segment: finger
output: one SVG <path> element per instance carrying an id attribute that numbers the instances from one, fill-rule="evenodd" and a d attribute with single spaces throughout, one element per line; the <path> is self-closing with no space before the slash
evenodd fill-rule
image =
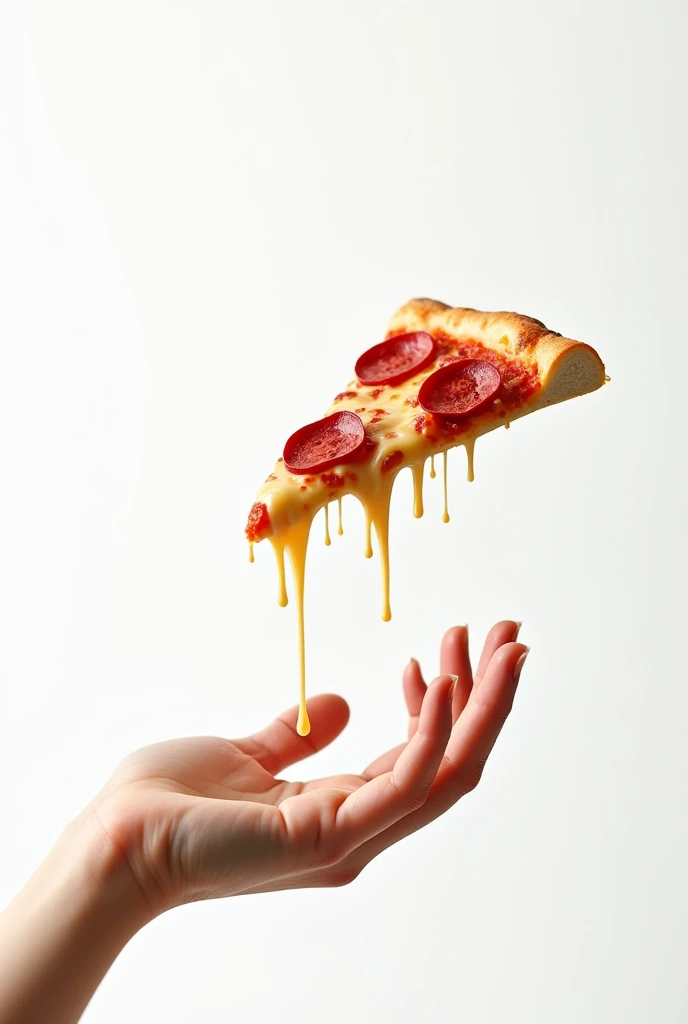
<path id="1" fill-rule="evenodd" d="M 441 763 L 451 732 L 451 710 L 454 682 L 452 676 L 441 676 L 428 688 L 421 710 L 418 729 L 410 742 L 405 746 L 392 770 L 376 777 L 347 797 L 340 806 L 335 816 L 334 831 L 336 845 L 342 856 L 424 804 Z"/>
<path id="2" fill-rule="evenodd" d="M 427 686 L 424 681 L 418 660 L 411 658 L 403 673 L 403 691 L 409 715 L 408 738 L 412 737 L 417 729 L 418 721 L 423 701 L 427 690 Z M 453 674 L 447 670 L 447 674 Z"/>
<path id="3" fill-rule="evenodd" d="M 457 626 L 450 629 L 443 637 L 440 650 L 440 673 L 458 676 L 458 681 L 455 690 L 452 713 L 453 721 L 457 720 L 470 694 L 473 683 L 468 647 L 468 626 Z M 418 728 L 418 718 L 427 686 L 423 679 L 419 663 L 412 657 L 403 672 L 403 689 L 409 715 L 408 738 L 412 738 Z M 362 774 L 364 778 L 371 779 L 376 776 L 391 770 L 405 745 L 402 743 L 391 749 L 371 763 Z"/>
<path id="4" fill-rule="evenodd" d="M 445 634 L 441 643 L 440 654 L 440 672 L 458 676 L 458 681 L 455 691 L 453 705 L 453 721 L 457 720 L 467 701 L 473 685 L 472 671 L 470 662 L 468 642 L 468 626 L 455 626 Z"/>
<path id="5" fill-rule="evenodd" d="M 494 654 L 481 680 L 476 681 L 465 709 L 454 727 L 447 749 L 448 774 L 453 777 L 455 787 L 460 795 L 473 789 L 479 780 L 488 757 L 511 711 L 523 663 L 529 649 L 522 644 L 510 642 L 501 646 Z"/>
<path id="6" fill-rule="evenodd" d="M 412 657 L 404 670 L 402 679 L 404 694 L 409 715 L 408 736 L 410 740 L 417 730 L 420 713 L 424 698 L 428 688 L 423 679 L 419 663 Z M 362 773 L 363 778 L 369 780 L 384 773 L 392 770 L 398 758 L 407 744 L 403 741 L 374 760 Z"/>
<path id="7" fill-rule="evenodd" d="M 507 643 L 516 641 L 522 624 L 512 620 L 504 620 L 495 624 L 489 632 L 485 641 L 474 679 L 476 683 L 482 679 L 493 656 L 500 647 Z"/>
<path id="8" fill-rule="evenodd" d="M 323 749 L 339 736 L 348 722 L 350 713 L 348 705 L 344 699 L 335 694 L 322 694 L 309 699 L 307 703 L 308 714 L 311 724 L 311 731 L 308 736 L 302 737 L 296 731 L 298 706 L 293 707 L 282 714 L 267 727 L 251 736 L 234 742 L 240 749 L 251 756 L 267 771 L 274 775 L 291 765 Z"/>
<path id="9" fill-rule="evenodd" d="M 423 679 L 419 663 L 416 659 L 411 658 L 405 668 L 402 676 L 403 690 L 409 716 L 408 733 L 409 740 L 415 734 L 423 701 L 428 688 Z M 405 742 L 397 745 L 374 760 L 362 773 L 363 778 L 369 780 L 379 775 L 392 770 L 400 754 L 406 746 Z"/>
<path id="10" fill-rule="evenodd" d="M 351 858 L 359 870 L 385 849 L 421 828 L 444 813 L 477 784 L 488 756 L 503 726 L 512 705 L 527 648 L 520 644 L 510 643 L 495 653 L 481 683 L 476 685 L 465 710 L 453 728 L 445 757 L 426 801 L 420 809 L 402 819 L 361 846 Z"/>

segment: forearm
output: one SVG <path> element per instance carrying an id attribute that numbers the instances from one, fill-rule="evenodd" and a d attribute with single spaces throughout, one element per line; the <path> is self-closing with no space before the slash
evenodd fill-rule
<path id="1" fill-rule="evenodd" d="M 0 917 L 0 1024 L 71 1024 L 78 1021 L 97 987 L 122 948 L 150 917 L 132 882 L 128 869 L 105 838 L 90 828 L 77 826 L 65 834 L 21 892 Z"/>

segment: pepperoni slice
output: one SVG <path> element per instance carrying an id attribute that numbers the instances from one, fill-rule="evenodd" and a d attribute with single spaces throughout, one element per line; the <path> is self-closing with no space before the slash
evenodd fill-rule
<path id="1" fill-rule="evenodd" d="M 495 396 L 501 385 L 501 375 L 496 366 L 485 360 L 467 359 L 452 362 L 437 370 L 425 380 L 419 391 L 419 403 L 426 412 L 449 419 L 456 419 L 479 411 Z"/>
<path id="2" fill-rule="evenodd" d="M 435 357 L 437 346 L 433 337 L 425 332 L 413 332 L 392 337 L 373 347 L 360 356 L 355 367 L 355 373 L 361 383 L 367 385 L 383 384 L 395 385 L 409 378 L 427 366 Z"/>
<path id="3" fill-rule="evenodd" d="M 363 446 L 365 438 L 364 424 L 359 416 L 353 412 L 344 410 L 333 414 L 299 429 L 286 442 L 283 454 L 285 466 L 289 472 L 300 475 L 310 473 L 321 472 L 350 458 Z"/>

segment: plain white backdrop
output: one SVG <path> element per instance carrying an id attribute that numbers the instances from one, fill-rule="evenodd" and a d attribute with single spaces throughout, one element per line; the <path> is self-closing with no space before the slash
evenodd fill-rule
<path id="1" fill-rule="evenodd" d="M 522 638 L 532 646 L 516 707 L 479 788 L 446 817 L 387 853 L 347 889 L 255 897 L 184 908 L 157 920 L 125 949 L 86 1013 L 88 1023 L 271 1021 L 329 1022 L 455 1019 L 470 1024 L 677 1024 L 688 1019 L 688 793 L 685 498 L 686 262 L 685 8 L 677 2 L 349 2 L 26 2 L 3 6 L 0 53 L 0 672 L 2 677 L 0 901 L 7 901 L 125 753 L 149 741 L 196 733 L 243 735 L 296 701 L 297 676 L 294 610 L 276 607 L 273 556 L 265 544 L 249 567 L 242 527 L 254 494 L 293 428 L 320 415 L 399 305 L 416 294 L 485 309 L 515 309 L 599 348 L 613 381 L 602 392 L 518 422 L 478 443 L 475 484 L 467 485 L 462 452 L 450 457 L 451 524 L 441 525 L 440 479 L 428 483 L 425 519 L 412 519 L 410 478 L 399 480 L 392 520 L 393 622 L 379 619 L 379 564 L 363 560 L 362 512 L 345 501 L 345 536 L 324 548 L 317 522 L 309 558 L 307 624 L 311 692 L 335 689 L 350 700 L 353 718 L 344 736 L 304 771 L 357 770 L 404 735 L 400 669 L 412 654 L 433 674 L 442 630 L 469 620 L 476 649 L 494 619 L 524 619 Z"/>

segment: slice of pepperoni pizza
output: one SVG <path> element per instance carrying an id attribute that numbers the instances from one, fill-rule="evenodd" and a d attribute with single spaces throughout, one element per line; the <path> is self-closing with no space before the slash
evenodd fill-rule
<path id="1" fill-rule="evenodd" d="M 385 340 L 364 351 L 355 363 L 355 378 L 337 395 L 324 418 L 301 428 L 286 440 L 282 456 L 257 495 L 246 526 L 252 560 L 254 543 L 268 538 L 276 554 L 279 576 L 279 604 L 287 604 L 284 561 L 285 551 L 291 563 L 298 617 L 301 670 L 301 709 L 297 729 L 303 736 L 310 730 L 305 708 L 305 667 L 303 609 L 305 561 L 311 522 L 319 510 L 338 500 L 341 532 L 341 496 L 351 494 L 361 500 L 366 516 L 366 557 L 372 556 L 371 531 L 375 530 L 382 565 L 383 585 L 382 619 L 390 619 L 388 529 L 390 499 L 396 475 L 406 467 L 413 472 L 415 517 L 423 515 L 422 486 L 426 461 L 431 460 L 430 476 L 434 476 L 434 457 L 442 453 L 445 502 L 443 520 L 447 522 L 446 490 L 447 450 L 460 445 L 467 449 L 469 481 L 473 478 L 473 452 L 476 438 L 529 413 L 598 389 L 606 381 L 604 365 L 594 348 L 549 331 L 540 321 L 513 313 L 486 313 L 467 308 L 452 308 L 435 300 L 413 299 L 392 317 Z M 330 537 L 326 518 L 326 544 Z"/>

